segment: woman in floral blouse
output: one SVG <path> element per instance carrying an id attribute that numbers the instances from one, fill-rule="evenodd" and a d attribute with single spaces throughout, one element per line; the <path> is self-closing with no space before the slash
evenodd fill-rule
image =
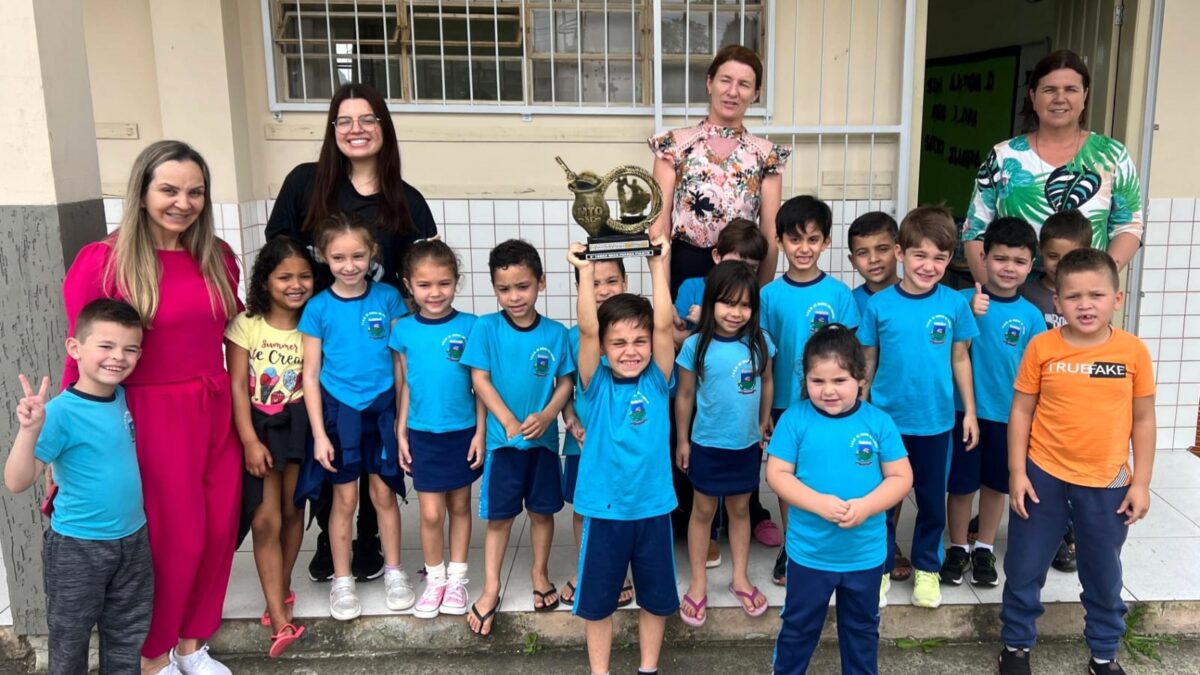
<path id="1" fill-rule="evenodd" d="M 1122 143 L 1084 128 L 1091 76 L 1079 55 L 1067 50 L 1058 50 L 1041 59 L 1034 68 L 1024 116 L 1028 132 L 996 145 L 978 171 L 973 197 L 967 213 L 963 236 L 965 254 L 976 282 L 985 283 L 982 236 L 987 224 L 999 217 L 1011 216 L 1023 218 L 1039 229 L 1048 216 L 1056 212 L 1078 209 L 1092 222 L 1092 246 L 1107 251 L 1122 269 L 1139 249 L 1144 229 L 1139 181 L 1132 161 Z"/>
<path id="2" fill-rule="evenodd" d="M 758 222 L 769 244 L 768 255 L 759 268 L 760 283 L 770 282 L 776 270 L 775 217 L 781 203 L 782 171 L 792 151 L 747 133 L 742 123 L 748 106 L 759 97 L 763 73 L 762 63 L 754 51 L 738 44 L 721 48 L 707 70 L 707 90 L 710 97 L 710 113 L 699 125 L 665 132 L 648 139 L 656 158 L 653 173 L 669 203 L 651 230 L 651 235 L 668 234 L 672 237 L 671 286 L 673 298 L 684 279 L 705 276 L 714 264 L 712 252 L 721 229 L 736 217 Z"/>

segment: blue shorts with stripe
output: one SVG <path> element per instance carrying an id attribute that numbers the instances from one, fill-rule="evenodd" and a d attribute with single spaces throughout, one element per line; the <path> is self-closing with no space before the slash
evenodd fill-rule
<path id="1" fill-rule="evenodd" d="M 484 520 L 506 520 L 516 517 L 525 509 L 532 513 L 550 515 L 562 510 L 564 503 L 562 489 L 560 457 L 556 452 L 537 445 L 527 450 L 505 447 L 489 450 L 486 457 L 482 478 L 479 501 L 479 515 Z"/>
<path id="2" fill-rule="evenodd" d="M 637 603 L 641 609 L 657 616 L 670 616 L 679 610 L 679 599 L 677 591 L 674 546 L 670 514 L 628 521 L 585 517 L 577 573 L 578 579 L 573 614 L 587 620 L 597 621 L 607 618 L 616 611 L 627 570 L 631 568 Z"/>

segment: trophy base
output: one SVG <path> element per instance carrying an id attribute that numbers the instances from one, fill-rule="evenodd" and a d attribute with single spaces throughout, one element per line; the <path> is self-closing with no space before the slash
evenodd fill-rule
<path id="1" fill-rule="evenodd" d="M 590 260 L 600 260 L 633 257 L 651 257 L 661 254 L 661 246 L 651 244 L 648 236 L 643 233 L 633 235 L 617 235 L 593 237 L 589 237 L 586 251 L 577 254 L 581 259 Z"/>

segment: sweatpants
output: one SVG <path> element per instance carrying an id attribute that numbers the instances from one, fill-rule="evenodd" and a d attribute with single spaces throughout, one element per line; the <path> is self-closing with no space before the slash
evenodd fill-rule
<path id="1" fill-rule="evenodd" d="M 775 675 L 801 675 L 806 672 L 826 620 L 830 597 L 836 595 L 835 608 L 842 675 L 877 675 L 878 670 L 879 624 L 879 594 L 882 566 L 864 570 L 848 572 L 827 572 L 803 566 L 788 558 L 787 587 L 781 625 L 774 650 L 773 665 Z"/>
<path id="2" fill-rule="evenodd" d="M 911 552 L 911 560 L 914 570 L 939 573 L 943 559 L 942 538 L 946 523 L 946 498 L 951 452 L 951 430 L 939 434 L 927 436 L 901 435 L 913 472 L 913 489 L 917 507 Z M 887 519 L 889 552 L 885 566 L 885 572 L 892 572 L 897 551 L 896 536 L 896 506 L 889 510 Z"/>
<path id="3" fill-rule="evenodd" d="M 50 675 L 76 675 L 88 672 L 88 648 L 92 629 L 97 626 L 100 640 L 99 671 L 101 675 L 123 675 L 140 672 L 140 651 L 149 628 L 154 584 L 147 530 L 143 527 L 136 532 L 118 540 L 87 540 L 62 535 L 48 528 L 43 537 L 43 575 L 46 594 L 49 635 L 48 652 Z"/>
<path id="4" fill-rule="evenodd" d="M 1036 620 L 1044 611 L 1040 593 L 1069 519 L 1074 523 L 1079 580 L 1083 588 L 1080 598 L 1085 610 L 1084 638 L 1094 657 L 1109 660 L 1115 659 L 1125 629 L 1124 618 L 1127 608 L 1121 598 L 1122 582 L 1121 550 L 1128 531 L 1124 515 L 1116 512 L 1128 491 L 1128 486 L 1119 488 L 1097 488 L 1074 485 L 1051 476 L 1031 461 L 1027 461 L 1027 475 L 1040 502 L 1025 501 L 1029 519 L 1010 514 L 1008 533 L 1008 549 L 1004 559 L 1005 582 L 1001 610 L 1002 640 L 1009 647 L 1031 649 L 1036 641 Z"/>
<path id="5" fill-rule="evenodd" d="M 176 645 L 180 638 L 206 640 L 218 629 L 232 564 L 239 514 L 243 465 L 242 448 L 233 428 L 229 373 L 221 373 L 171 384 L 126 386 L 126 402 L 135 421 L 137 449 L 153 566 L 154 598 L 150 627 L 142 652 L 146 658 L 157 658 Z"/>

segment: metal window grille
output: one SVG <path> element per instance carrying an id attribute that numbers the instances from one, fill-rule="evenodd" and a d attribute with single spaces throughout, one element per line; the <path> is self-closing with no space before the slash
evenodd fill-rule
<path id="1" fill-rule="evenodd" d="M 338 85 L 355 80 L 378 87 L 394 110 L 493 113 L 506 110 L 523 113 L 590 114 L 703 114 L 706 105 L 705 72 L 712 55 L 723 46 L 738 42 L 768 57 L 770 0 L 261 0 L 272 111 L 321 110 Z M 751 116 L 766 116 L 766 106 L 751 109 Z"/>

